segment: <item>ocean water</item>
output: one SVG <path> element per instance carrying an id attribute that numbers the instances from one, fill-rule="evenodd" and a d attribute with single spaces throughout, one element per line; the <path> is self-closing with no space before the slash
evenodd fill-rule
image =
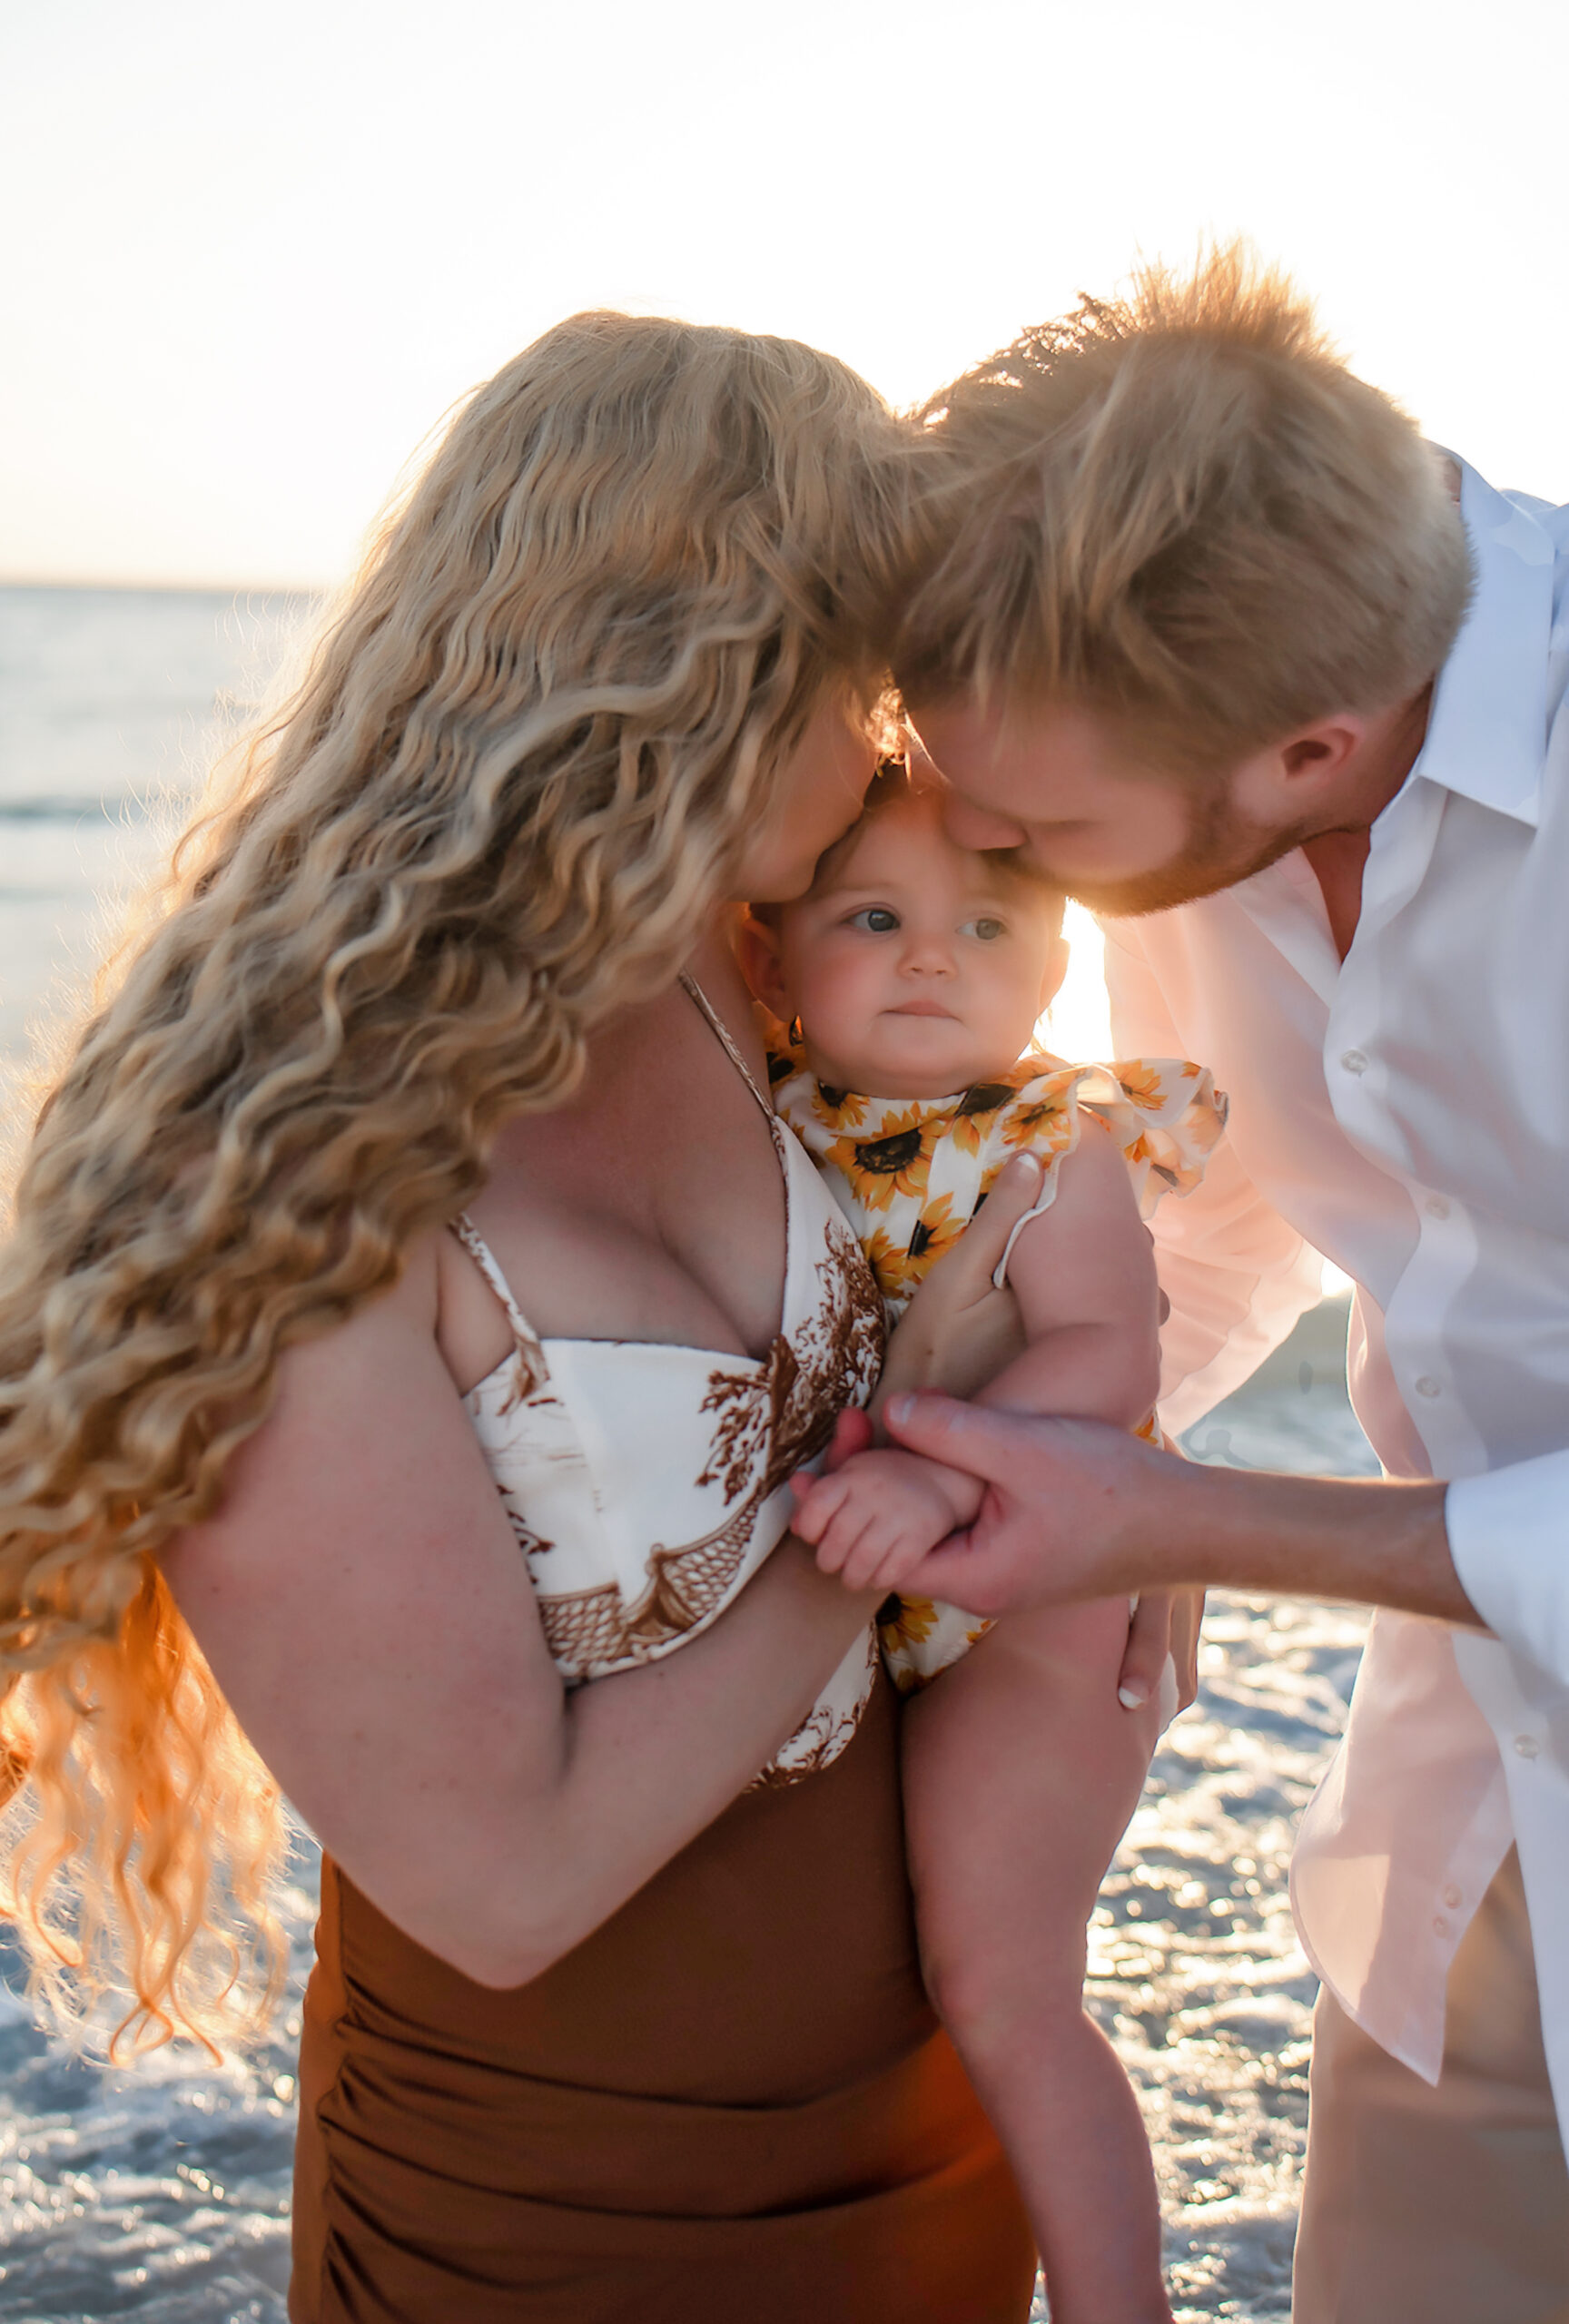
<path id="1" fill-rule="evenodd" d="M 266 686 L 283 650 L 310 613 L 310 600 L 276 595 L 237 597 L 193 592 L 0 587 L 0 1059 L 14 1063 L 25 1050 L 29 1023 L 68 1008 L 84 989 L 121 899 L 145 877 L 194 795 L 213 752 Z"/>
<path id="2" fill-rule="evenodd" d="M 1296 1941 L 1286 1897 L 1286 1867 L 1295 1823 L 1341 1731 L 1366 1626 L 1357 1610 L 1222 1596 L 1210 1601 L 1199 1702 L 1169 1730 L 1135 1820 L 1103 1889 L 1091 1935 L 1090 1995 L 1139 2089 L 1156 2154 L 1179 2319 L 1285 2319 L 1304 2129 L 1312 1975 Z M 0 1987 L 0 2319 L 33 2324 L 133 2317 L 162 2324 L 284 2324 L 298 2005 L 314 1911 L 315 1851 L 301 1834 L 286 1908 L 295 1962 L 291 1999 L 267 2050 L 239 2068 L 214 2070 L 166 2053 L 125 2072 L 74 2061 L 35 2026 L 24 2000 Z M 214 743 L 242 715 L 311 608 L 300 599 L 190 593 L 0 588 L 0 1078 L 25 1056 L 31 1026 L 73 1007 L 113 916 L 112 898 L 144 877 L 192 793 Z M 1195 1431 L 1188 1449 L 1208 1462 L 1358 1474 L 1377 1467 L 1345 1399 L 1345 1304 L 1326 1301 L 1245 1390 Z"/>

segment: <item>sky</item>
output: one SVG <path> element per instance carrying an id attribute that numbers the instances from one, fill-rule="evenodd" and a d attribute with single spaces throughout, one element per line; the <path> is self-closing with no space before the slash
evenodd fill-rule
<path id="1" fill-rule="evenodd" d="M 903 403 L 1089 290 L 1112 290 L 1139 253 L 1183 261 L 1206 236 L 1243 232 L 1298 276 L 1354 364 L 1499 483 L 1569 499 L 1569 300 L 1564 294 L 1564 182 L 1554 105 L 1569 64 L 1565 0 L 793 0 L 788 9 L 696 0 L 0 0 L 0 578 L 264 586 L 333 582 L 399 472 L 454 399 L 562 313 L 603 303 L 783 331 L 830 347 Z"/>

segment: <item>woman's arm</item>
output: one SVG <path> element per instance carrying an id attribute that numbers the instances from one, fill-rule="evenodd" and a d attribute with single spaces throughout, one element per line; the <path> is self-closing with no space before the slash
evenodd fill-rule
<path id="1" fill-rule="evenodd" d="M 786 1541 L 713 1629 L 645 1669 L 566 1692 L 548 1652 L 528 1575 L 461 1403 L 435 1344 L 436 1259 L 425 1245 L 396 1290 L 330 1336 L 286 1354 L 273 1414 L 234 1461 L 222 1512 L 176 1542 L 164 1562 L 180 1606 L 251 1739 L 298 1809 L 357 1885 L 407 1934 L 481 1984 L 509 1987 L 536 1976 L 602 1922 L 729 1803 L 794 1729 L 872 1611 Z"/>

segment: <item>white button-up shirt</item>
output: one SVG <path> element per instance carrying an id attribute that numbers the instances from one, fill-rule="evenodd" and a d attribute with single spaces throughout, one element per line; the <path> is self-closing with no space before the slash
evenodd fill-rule
<path id="1" fill-rule="evenodd" d="M 1232 1103 L 1228 1137 L 1201 1190 L 1159 1209 L 1153 1224 L 1170 1300 L 1162 1421 L 1182 1431 L 1240 1383 L 1317 1295 L 1320 1253 L 1356 1282 L 1348 1367 L 1354 1407 L 1389 1474 L 1448 1479 L 1448 1531 L 1462 1581 L 1494 1638 L 1386 1610 L 1376 1616 L 1343 1747 L 1306 1815 L 1294 1866 L 1293 1899 L 1308 1957 L 1349 2013 L 1386 2049 L 1431 2082 L 1439 2074 L 1448 1965 L 1513 1836 L 1518 1840 L 1534 1932 L 1546 2044 L 1561 2122 L 1569 2124 L 1569 510 L 1500 493 L 1464 468 L 1461 498 L 1477 581 L 1469 616 L 1437 682 L 1426 743 L 1403 788 L 1373 824 L 1358 930 L 1342 965 L 1315 875 L 1299 852 L 1223 893 L 1160 915 L 1108 924 L 1107 969 L 1118 1054 L 1184 1054 L 1210 1066 Z"/>

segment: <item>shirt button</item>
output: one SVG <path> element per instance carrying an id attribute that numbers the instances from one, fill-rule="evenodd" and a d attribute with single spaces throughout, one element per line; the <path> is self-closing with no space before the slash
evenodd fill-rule
<path id="1" fill-rule="evenodd" d="M 1446 1937 L 1450 1929 L 1450 1924 L 1444 1915 L 1436 1915 L 1432 1924 L 1435 1935 L 1441 1938 Z"/>
<path id="2" fill-rule="evenodd" d="M 1427 1215 L 1436 1220 L 1446 1220 L 1450 1216 L 1451 1205 L 1444 1196 L 1435 1195 L 1427 1197 L 1424 1206 Z"/>
<path id="3" fill-rule="evenodd" d="M 1442 1900 L 1445 1905 L 1452 1909 L 1459 1907 L 1463 1900 L 1461 1889 L 1452 1885 L 1446 1887 L 1442 1893 Z"/>
<path id="4" fill-rule="evenodd" d="M 1514 1748 L 1517 1755 L 1526 1759 L 1532 1759 L 1538 1756 L 1539 1746 L 1535 1738 L 1528 1734 L 1521 1734 L 1515 1738 Z"/>
<path id="5" fill-rule="evenodd" d="M 1360 1076 L 1367 1070 L 1369 1061 L 1365 1052 L 1356 1049 L 1351 1049 L 1342 1054 L 1339 1063 L 1346 1071 L 1355 1076 Z"/>
<path id="6" fill-rule="evenodd" d="M 1437 1398 L 1442 1393 L 1440 1382 L 1431 1375 L 1421 1375 L 1415 1383 L 1417 1393 L 1427 1398 Z"/>

